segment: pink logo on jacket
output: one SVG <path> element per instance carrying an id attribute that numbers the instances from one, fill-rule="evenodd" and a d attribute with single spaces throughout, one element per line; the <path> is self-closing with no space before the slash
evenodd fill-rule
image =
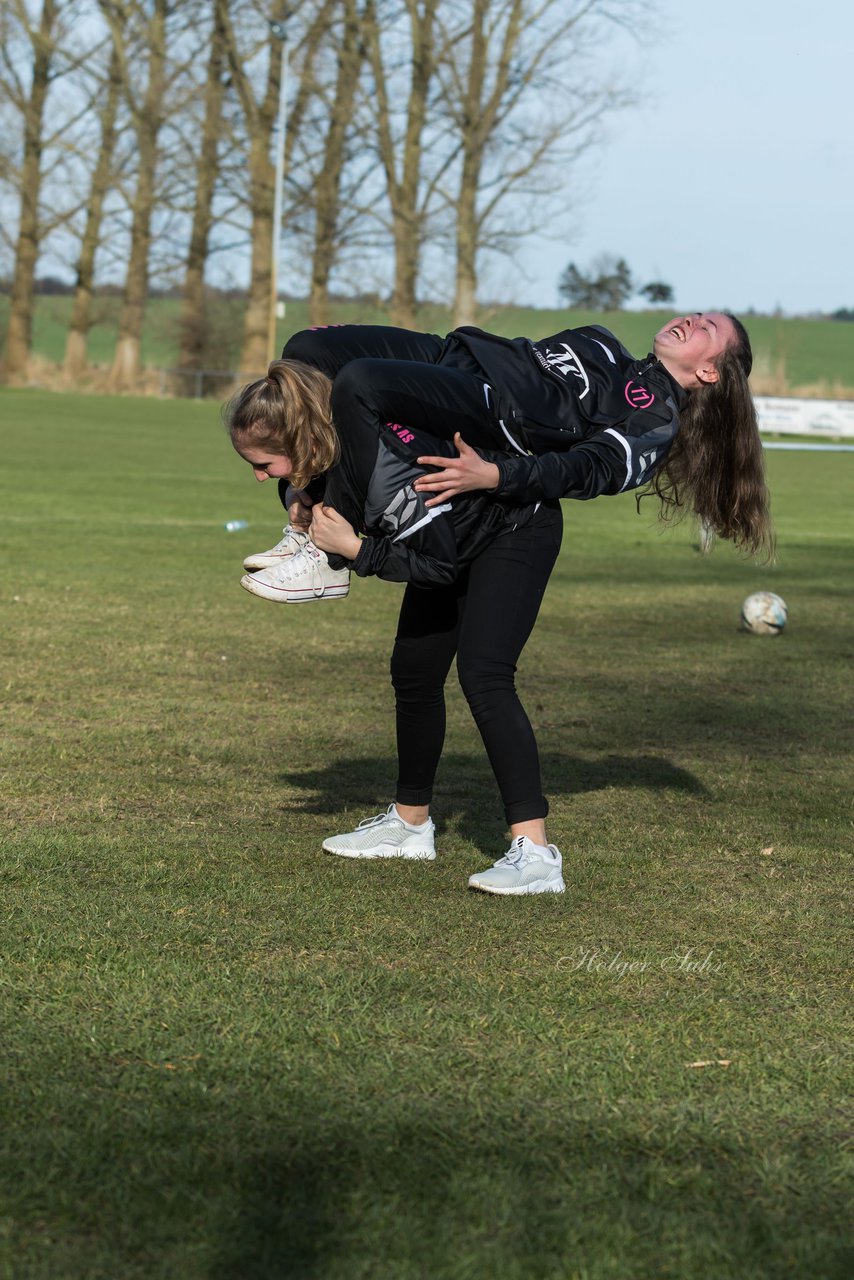
<path id="1" fill-rule="evenodd" d="M 654 402 L 655 398 L 654 394 L 644 387 L 630 380 L 626 385 L 624 393 L 627 401 L 634 409 L 648 409 Z"/>

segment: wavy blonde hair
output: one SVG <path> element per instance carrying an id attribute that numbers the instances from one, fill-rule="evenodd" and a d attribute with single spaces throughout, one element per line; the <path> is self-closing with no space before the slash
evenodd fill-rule
<path id="1" fill-rule="evenodd" d="M 339 459 L 340 447 L 331 414 L 331 378 L 301 361 L 283 359 L 271 362 L 266 377 L 248 384 L 238 391 L 224 407 L 223 418 L 233 445 L 239 449 L 246 446 L 270 450 L 291 460 L 292 470 L 289 481 L 296 488 L 305 488 L 312 479 L 326 472 Z"/>

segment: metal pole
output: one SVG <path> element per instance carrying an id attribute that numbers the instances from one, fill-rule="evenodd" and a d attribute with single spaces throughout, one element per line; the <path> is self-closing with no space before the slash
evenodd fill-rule
<path id="1" fill-rule="evenodd" d="M 286 108 L 288 65 L 288 42 L 286 22 L 270 22 L 271 33 L 282 42 L 281 49 L 280 84 L 276 132 L 276 158 L 272 239 L 270 304 L 268 330 L 268 353 L 271 360 L 277 359 L 276 327 L 280 265 L 280 245 L 282 214 L 286 132 Z"/>

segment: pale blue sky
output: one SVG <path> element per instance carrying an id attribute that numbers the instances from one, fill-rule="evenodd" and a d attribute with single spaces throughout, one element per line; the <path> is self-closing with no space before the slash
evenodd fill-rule
<path id="1" fill-rule="evenodd" d="M 519 256 L 532 283 L 519 300 L 555 305 L 555 264 L 573 260 L 583 265 L 603 251 L 623 255 L 640 280 L 661 278 L 674 285 L 677 310 L 713 307 L 806 313 L 854 306 L 854 109 L 851 86 L 854 61 L 854 3 L 850 0 L 724 0 L 703 4 L 658 0 L 664 39 L 640 48 L 620 42 L 621 62 L 642 81 L 646 101 L 611 124 L 610 139 L 591 162 L 587 197 L 576 211 L 577 230 L 568 244 L 533 244 Z"/>

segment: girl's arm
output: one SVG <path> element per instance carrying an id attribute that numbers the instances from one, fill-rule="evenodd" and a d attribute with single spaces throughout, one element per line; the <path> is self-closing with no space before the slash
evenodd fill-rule
<path id="1" fill-rule="evenodd" d="M 492 463 L 456 437 L 459 458 L 423 457 L 417 461 L 441 468 L 416 482 L 416 490 L 429 495 L 428 507 L 446 500 L 449 496 L 488 487 L 494 496 L 522 504 L 557 498 L 591 499 L 604 494 L 614 494 L 643 485 L 661 464 L 678 431 L 678 417 L 674 405 L 663 405 L 661 414 L 635 413 L 618 426 L 603 428 L 564 451 L 522 455 L 490 454 Z M 494 478 L 490 486 L 485 483 L 487 477 Z"/>
<path id="2" fill-rule="evenodd" d="M 398 536 L 367 536 L 362 539 L 359 553 L 351 566 L 358 576 L 377 576 L 390 582 L 408 582 L 426 588 L 449 585 L 459 574 L 456 539 L 450 512 L 450 504 L 434 509 L 441 514 L 440 521 L 434 521 L 428 529 L 421 531 L 409 541 L 400 541 Z"/>
<path id="3" fill-rule="evenodd" d="M 393 510 L 386 522 L 389 530 L 360 538 L 350 523 L 333 508 L 319 505 L 315 507 L 310 531 L 312 540 L 321 550 L 346 557 L 358 576 L 377 576 L 392 582 L 409 582 L 424 587 L 447 585 L 458 575 L 457 550 L 457 533 L 449 503 L 426 513 L 424 498 L 418 500 L 410 488 L 401 492 L 400 517 Z"/>
<path id="4" fill-rule="evenodd" d="M 357 557 L 361 549 L 361 540 L 351 524 L 339 513 L 334 508 L 318 504 L 313 508 L 310 529 L 311 538 L 315 545 L 325 552 L 340 555 L 351 561 Z"/>
<path id="5" fill-rule="evenodd" d="M 353 564 L 354 571 L 361 576 L 375 575 L 389 581 L 407 582 L 426 587 L 446 585 L 455 580 L 459 571 L 458 549 L 460 542 L 479 522 L 484 501 L 478 494 L 454 502 L 439 502 L 428 507 L 428 494 L 417 492 L 416 481 L 425 473 L 411 452 L 411 445 L 402 443 L 393 433 L 384 433 L 378 441 L 377 451 L 362 510 L 362 527 L 367 534 Z M 447 461 L 454 448 L 450 441 L 430 440 L 430 446 Z"/>

